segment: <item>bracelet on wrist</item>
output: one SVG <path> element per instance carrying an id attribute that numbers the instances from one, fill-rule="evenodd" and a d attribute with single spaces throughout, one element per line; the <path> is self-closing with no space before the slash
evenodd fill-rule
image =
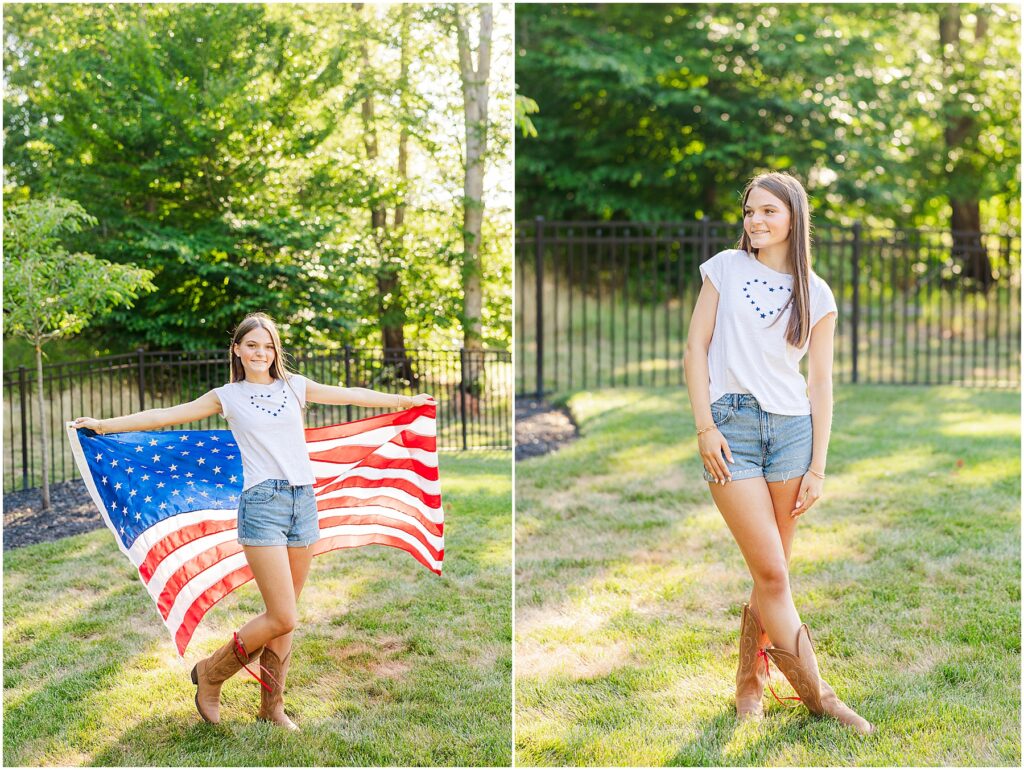
<path id="1" fill-rule="evenodd" d="M 825 474 L 824 473 L 820 473 L 812 469 L 808 469 L 808 472 L 814 475 L 819 478 L 823 479 L 825 478 Z"/>
<path id="2" fill-rule="evenodd" d="M 699 436 L 704 433 L 714 429 L 717 428 L 717 425 L 714 425 L 701 429 L 696 430 L 696 435 Z"/>

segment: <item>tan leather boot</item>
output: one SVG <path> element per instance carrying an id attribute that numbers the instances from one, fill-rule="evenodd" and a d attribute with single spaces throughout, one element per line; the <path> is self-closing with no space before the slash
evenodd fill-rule
<path id="1" fill-rule="evenodd" d="M 191 672 L 191 680 L 197 687 L 195 702 L 197 710 L 205 721 L 215 724 L 219 723 L 220 692 L 223 683 L 259 654 L 260 650 L 251 653 L 247 653 L 240 639 L 236 635 L 210 656 L 198 662 Z"/>
<path id="2" fill-rule="evenodd" d="M 828 684 L 821 679 L 808 627 L 803 623 L 797 633 L 795 654 L 771 646 L 765 650 L 796 691 L 805 705 L 813 714 L 830 716 L 853 728 L 862 734 L 871 734 L 875 729 L 870 723 L 843 703 Z"/>
<path id="3" fill-rule="evenodd" d="M 293 731 L 298 731 L 299 727 L 285 714 L 283 706 L 283 694 L 286 678 L 291 656 L 290 650 L 283 660 L 269 647 L 265 647 L 262 652 L 260 660 L 260 669 L 271 689 L 261 688 L 261 704 L 257 719 L 267 721 Z"/>
<path id="4" fill-rule="evenodd" d="M 764 713 L 762 701 L 767 676 L 766 667 L 759 653 L 763 649 L 761 645 L 762 628 L 758 617 L 748 604 L 744 604 L 741 623 L 739 662 L 736 677 L 736 709 L 738 720 L 763 720 Z"/>

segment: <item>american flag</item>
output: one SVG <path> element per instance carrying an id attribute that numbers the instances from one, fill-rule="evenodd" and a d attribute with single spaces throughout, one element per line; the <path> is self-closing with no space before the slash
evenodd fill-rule
<path id="1" fill-rule="evenodd" d="M 201 618 L 216 602 L 253 577 L 237 539 L 236 516 L 243 478 L 240 453 L 230 430 L 134 432 L 101 435 L 66 424 L 76 462 L 92 498 L 120 548 L 137 570 L 182 656 Z M 350 423 L 306 429 L 305 436 L 314 474 L 321 539 L 312 547 L 317 555 L 335 549 L 375 544 L 402 548 L 433 572 L 440 574 L 444 555 L 443 522 L 436 447 L 436 405 L 430 404 L 398 412 L 370 417 Z"/>

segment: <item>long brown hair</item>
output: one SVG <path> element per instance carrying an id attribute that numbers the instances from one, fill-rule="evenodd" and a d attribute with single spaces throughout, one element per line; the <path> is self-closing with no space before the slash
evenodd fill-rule
<path id="1" fill-rule="evenodd" d="M 787 173 L 771 172 L 755 176 L 748 184 L 742 195 L 741 211 L 745 210 L 750 193 L 755 188 L 761 188 L 781 200 L 788 208 L 790 215 L 788 262 L 794 278 L 794 290 L 783 309 L 771 323 L 776 322 L 785 311 L 786 306 L 793 305 L 785 336 L 788 343 L 798 348 L 804 345 L 810 332 L 810 298 L 809 287 L 811 271 L 810 233 L 811 229 L 810 212 L 806 191 L 796 178 Z M 757 250 L 752 248 L 745 227 L 738 243 L 738 248 L 756 256 Z"/>
<path id="2" fill-rule="evenodd" d="M 263 312 L 255 312 L 247 315 L 238 325 L 232 334 L 232 340 L 229 346 L 229 354 L 231 365 L 231 383 L 245 380 L 245 371 L 240 358 L 232 349 L 250 332 L 256 328 L 263 328 L 270 334 L 275 353 L 274 360 L 269 369 L 269 374 L 275 379 L 283 380 L 296 397 L 297 402 L 301 403 L 289 380 L 292 372 L 288 370 L 285 360 L 285 356 L 275 322 Z"/>

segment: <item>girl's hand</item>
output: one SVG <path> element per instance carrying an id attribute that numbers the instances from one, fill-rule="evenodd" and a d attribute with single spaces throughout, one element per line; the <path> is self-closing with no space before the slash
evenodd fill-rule
<path id="1" fill-rule="evenodd" d="M 822 497 L 824 480 L 809 472 L 804 475 L 800 485 L 794 510 L 790 514 L 791 518 L 796 518 L 804 514 L 809 509 Z"/>
<path id="2" fill-rule="evenodd" d="M 434 403 L 433 395 L 422 393 L 411 397 L 411 407 L 417 407 Z"/>
<path id="3" fill-rule="evenodd" d="M 99 434 L 102 434 L 101 425 L 102 421 L 89 417 L 81 417 L 76 419 L 72 422 L 72 426 L 77 429 L 84 428 L 90 429 Z"/>
<path id="4" fill-rule="evenodd" d="M 698 447 L 706 470 L 714 477 L 716 482 L 723 484 L 727 481 L 732 481 L 731 474 L 726 465 L 725 458 L 727 458 L 729 463 L 735 463 L 727 441 L 716 427 L 698 436 Z"/>

